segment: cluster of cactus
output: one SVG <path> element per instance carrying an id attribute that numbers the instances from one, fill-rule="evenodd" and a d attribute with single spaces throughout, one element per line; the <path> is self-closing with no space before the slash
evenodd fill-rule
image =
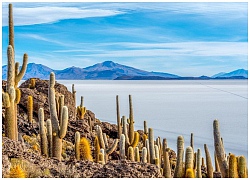
<path id="1" fill-rule="evenodd" d="M 3 100 L 3 105 L 5 108 L 5 119 L 4 123 L 5 127 L 5 136 L 13 140 L 17 140 L 18 138 L 17 117 L 17 104 L 19 103 L 21 95 L 20 89 L 17 88 L 19 82 L 23 77 L 25 73 L 27 65 L 28 59 L 28 55 L 25 53 L 23 57 L 23 64 L 21 69 L 19 72 L 19 63 L 15 61 L 14 40 L 14 30 L 13 13 L 13 9 L 12 4 L 9 4 L 9 43 L 7 51 L 8 62 L 7 69 L 7 87 L 6 92 L 2 92 Z"/>
<path id="2" fill-rule="evenodd" d="M 80 106 L 77 106 L 77 114 L 79 118 L 80 119 L 84 119 L 84 116 L 86 112 L 86 107 L 84 107 L 83 103 L 83 99 L 84 99 L 82 95 L 81 97 L 81 101 Z"/>

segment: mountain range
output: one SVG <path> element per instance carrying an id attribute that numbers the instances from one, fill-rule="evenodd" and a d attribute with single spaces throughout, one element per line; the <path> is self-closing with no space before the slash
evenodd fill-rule
<path id="1" fill-rule="evenodd" d="M 227 73 L 219 73 L 214 75 L 210 77 L 206 76 L 194 77 L 183 77 L 176 75 L 167 73 L 159 72 L 150 72 L 123 65 L 109 61 L 104 62 L 95 64 L 95 65 L 84 68 L 75 67 L 71 67 L 61 70 L 55 70 L 41 64 L 29 63 L 27 67 L 26 73 L 23 79 L 36 78 L 44 79 L 48 79 L 51 72 L 54 72 L 56 76 L 56 79 L 79 80 L 85 79 L 94 80 L 153 80 L 176 79 L 248 79 L 248 70 L 240 69 Z M 2 79 L 7 79 L 7 64 L 2 67 Z"/>

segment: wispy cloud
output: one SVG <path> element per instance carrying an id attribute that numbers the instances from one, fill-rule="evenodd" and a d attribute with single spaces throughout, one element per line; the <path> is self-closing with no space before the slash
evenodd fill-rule
<path id="1" fill-rule="evenodd" d="M 94 17 L 99 17 L 112 16 L 123 13 L 124 12 L 114 10 L 96 9 L 86 9 L 75 7 L 59 7 L 47 6 L 43 6 L 41 7 L 14 7 L 14 18 L 15 24 L 16 26 L 27 25 L 40 24 L 49 23 L 53 23 L 61 20 L 68 19 L 76 19 Z M 7 11 L 5 8 L 3 11 L 3 26 L 7 26 L 8 22 L 7 23 L 8 16 Z"/>

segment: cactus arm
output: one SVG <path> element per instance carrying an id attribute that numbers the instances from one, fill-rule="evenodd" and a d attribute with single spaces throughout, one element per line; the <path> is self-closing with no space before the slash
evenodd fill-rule
<path id="1" fill-rule="evenodd" d="M 207 177 L 209 178 L 213 178 L 213 169 L 212 162 L 208 148 L 206 144 L 204 144 L 205 153 L 206 159 L 207 173 Z"/>
<path id="2" fill-rule="evenodd" d="M 151 128 L 149 128 L 149 147 L 150 159 L 150 163 L 153 164 L 154 164 L 155 155 L 154 144 L 154 140 L 153 129 Z"/>
<path id="3" fill-rule="evenodd" d="M 63 106 L 62 113 L 62 120 L 60 125 L 59 138 L 61 139 L 65 137 L 67 131 L 68 121 L 68 110 L 67 106 Z"/>
<path id="4" fill-rule="evenodd" d="M 5 108 L 9 108 L 10 106 L 10 101 L 9 94 L 4 92 L 2 92 L 3 104 L 3 105 Z"/>
<path id="5" fill-rule="evenodd" d="M 13 13 L 13 9 L 12 4 L 9 4 L 9 46 L 10 44 L 13 48 L 14 51 L 14 28 Z"/>
<path id="6" fill-rule="evenodd" d="M 64 99 L 64 95 L 60 95 L 62 96 L 59 96 L 59 113 L 58 114 L 60 118 L 59 119 L 59 124 L 60 124 L 62 120 L 63 115 L 62 111 L 63 113 Z"/>
<path id="7" fill-rule="evenodd" d="M 106 133 L 103 133 L 103 138 L 105 146 L 105 149 L 108 148 L 108 142 Z"/>
<path id="8" fill-rule="evenodd" d="M 105 149 L 105 145 L 103 137 L 103 135 L 101 127 L 97 125 L 97 134 L 99 142 L 100 148 Z"/>
<path id="9" fill-rule="evenodd" d="M 219 128 L 219 124 L 218 120 L 214 120 L 213 124 L 214 140 L 214 145 L 217 158 L 221 173 L 223 178 L 227 177 L 228 175 L 228 165 L 226 157 L 225 159 L 225 154 L 223 145 L 221 141 L 221 138 Z"/>
<path id="10" fill-rule="evenodd" d="M 118 141 L 120 140 L 116 139 L 115 139 L 110 147 L 110 148 L 107 149 L 106 152 L 107 155 L 111 154 L 114 150 L 115 152 L 115 150 L 117 147 Z"/>
<path id="11" fill-rule="evenodd" d="M 150 152 L 149 139 L 146 139 L 145 144 L 146 144 L 147 152 L 147 162 L 150 163 Z"/>
<path id="12" fill-rule="evenodd" d="M 20 102 L 21 96 L 21 92 L 19 88 L 17 88 L 15 89 L 16 93 L 15 103 L 18 104 Z"/>
<path id="13" fill-rule="evenodd" d="M 15 65 L 15 77 L 19 72 L 19 62 L 16 62 Z"/>
<path id="14" fill-rule="evenodd" d="M 18 84 L 18 83 L 23 77 L 26 71 L 28 60 L 28 54 L 25 53 L 23 56 L 23 62 L 22 67 L 20 71 L 16 76 L 15 79 L 15 83 Z"/>
<path id="15" fill-rule="evenodd" d="M 125 121 L 126 117 L 124 116 L 122 116 L 122 134 L 124 134 L 125 138 L 125 143 L 128 144 L 129 144 L 129 140 L 127 131 L 127 127 L 126 120 Z"/>
<path id="16" fill-rule="evenodd" d="M 135 160 L 136 162 L 140 162 L 139 148 L 137 147 L 136 146 L 134 152 L 135 150 Z"/>
<path id="17" fill-rule="evenodd" d="M 134 140 L 131 145 L 134 149 L 136 147 L 138 143 L 140 138 L 140 134 L 138 132 L 134 132 Z"/>
<path id="18" fill-rule="evenodd" d="M 134 161 L 134 151 L 133 147 L 130 146 L 128 149 L 128 160 L 133 161 Z"/>
<path id="19" fill-rule="evenodd" d="M 7 89 L 6 91 L 7 93 L 12 85 L 14 88 L 15 82 L 15 66 L 14 57 L 14 53 L 13 49 L 11 45 L 9 45 L 7 51 L 8 62 L 7 81 Z"/>
<path id="20" fill-rule="evenodd" d="M 51 145 L 53 145 L 52 138 L 52 127 L 51 120 L 49 119 L 47 119 L 46 123 L 47 131 L 47 135 L 48 145 L 49 157 L 52 157 L 52 150 L 53 146 Z"/>
<path id="21" fill-rule="evenodd" d="M 41 155 L 46 155 L 44 156 L 48 157 L 48 144 L 47 139 L 46 132 L 44 124 L 44 112 L 43 108 L 40 108 L 38 112 L 39 124 L 39 130 L 41 139 L 40 143 L 41 147 Z"/>

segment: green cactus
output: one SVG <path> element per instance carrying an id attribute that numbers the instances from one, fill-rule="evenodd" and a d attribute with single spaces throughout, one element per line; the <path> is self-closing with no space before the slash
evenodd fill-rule
<path id="1" fill-rule="evenodd" d="M 121 160 L 125 160 L 126 159 L 125 148 L 125 141 L 126 139 L 124 134 L 121 134 L 119 145 L 120 152 L 120 156 Z"/>
<path id="2" fill-rule="evenodd" d="M 238 161 L 238 174 L 239 178 L 247 178 L 248 176 L 247 171 L 247 167 L 246 158 L 243 156 L 239 156 Z"/>
<path id="3" fill-rule="evenodd" d="M 80 133 L 77 131 L 75 134 L 75 147 L 74 145 L 75 149 L 75 156 L 76 160 L 80 160 Z"/>
<path id="4" fill-rule="evenodd" d="M 8 105 L 10 106 L 6 108 L 5 115 L 5 136 L 13 140 L 18 140 L 17 116 L 17 102 L 19 101 L 18 94 L 16 95 L 15 89 L 17 88 L 19 80 L 20 81 L 21 80 L 25 73 L 27 65 L 28 58 L 28 54 L 24 54 L 23 59 L 23 64 L 21 69 L 19 73 L 16 69 L 15 59 L 14 46 L 14 30 L 13 13 L 13 9 L 12 4 L 9 4 L 9 45 L 7 51 L 8 62 L 7 69 L 7 86 L 6 93 L 5 97 L 8 94 L 10 102 Z"/>
<path id="5" fill-rule="evenodd" d="M 134 123 L 133 110 L 132 101 L 132 97 L 133 96 L 129 95 L 129 122 L 128 120 L 129 128 L 128 132 L 129 134 L 128 133 L 129 139 L 129 143 L 132 144 L 134 140 Z"/>
<path id="6" fill-rule="evenodd" d="M 229 159 L 229 173 L 228 177 L 231 178 L 238 178 L 237 162 L 237 159 L 234 154 L 230 154 Z"/>
<path id="7" fill-rule="evenodd" d="M 228 175 L 228 165 L 226 157 L 225 159 L 225 154 L 224 147 L 222 143 L 219 129 L 219 124 L 218 120 L 214 120 L 213 125 L 214 140 L 214 144 L 216 155 L 220 169 L 221 173 L 223 178 L 226 178 Z"/>
<path id="8" fill-rule="evenodd" d="M 163 170 L 163 176 L 166 178 L 172 178 L 171 173 L 171 171 L 169 159 L 169 155 L 167 151 L 164 151 L 163 158 L 164 156 L 163 163 L 164 161 Z"/>
<path id="9" fill-rule="evenodd" d="M 185 158 L 185 172 L 186 174 L 186 170 L 189 169 L 193 169 L 194 165 L 194 157 L 193 148 L 190 146 L 189 145 L 186 149 Z"/>
<path id="10" fill-rule="evenodd" d="M 68 108 L 65 106 L 63 106 L 62 115 L 62 120 L 59 125 L 59 120 L 57 114 L 55 96 L 55 87 L 54 89 L 55 83 L 55 75 L 52 71 L 50 75 L 49 90 L 49 104 L 50 114 L 52 126 L 53 143 L 52 148 L 53 146 L 52 155 L 52 156 L 58 159 L 59 160 L 61 160 L 62 144 L 62 140 L 65 136 L 67 131 L 68 119 Z"/>
<path id="11" fill-rule="evenodd" d="M 120 96 L 116 95 L 116 107 L 117 119 L 117 123 L 118 133 L 117 136 L 119 140 L 122 133 L 121 121 L 120 116 L 119 100 L 119 97 Z"/>
<path id="12" fill-rule="evenodd" d="M 105 158 L 105 162 L 107 162 L 108 158 L 108 157 L 112 152 L 116 150 L 118 142 L 118 139 L 116 139 L 114 140 L 112 145 L 110 147 L 106 147 L 105 144 L 102 131 L 101 127 L 98 124 L 96 127 L 97 135 L 99 142 L 100 148 L 104 149 Z"/>
<path id="13" fill-rule="evenodd" d="M 29 123 L 33 123 L 33 97 L 32 96 L 28 96 L 27 104 L 28 114 L 28 119 Z"/>
<path id="14" fill-rule="evenodd" d="M 201 165 L 201 151 L 198 147 L 197 152 L 196 160 L 197 164 L 196 162 L 197 165 L 196 178 L 202 178 Z"/>
<path id="15" fill-rule="evenodd" d="M 184 173 L 183 170 L 183 163 L 184 147 L 184 138 L 182 136 L 178 136 L 177 143 L 177 161 L 174 174 L 174 178 L 182 178 Z"/>
<path id="16" fill-rule="evenodd" d="M 44 125 L 44 112 L 43 108 L 40 108 L 38 112 L 39 126 L 40 139 L 41 155 L 45 155 L 43 156 L 48 157 L 48 144 L 46 132 L 46 129 Z"/>
<path id="17" fill-rule="evenodd" d="M 206 159 L 207 174 L 208 179 L 209 178 L 213 178 L 213 170 L 212 161 L 210 155 L 209 150 L 206 144 L 204 144 L 205 153 Z"/>
<path id="18" fill-rule="evenodd" d="M 154 164 L 154 161 L 156 157 L 155 156 L 154 142 L 154 138 L 153 129 L 151 128 L 149 128 L 149 147 L 150 161 L 151 164 Z"/>
<path id="19" fill-rule="evenodd" d="M 49 157 L 52 157 L 52 150 L 53 146 L 52 148 L 53 143 L 52 130 L 52 124 L 50 119 L 47 119 L 46 124 L 47 134 L 48 148 L 48 153 Z"/>

